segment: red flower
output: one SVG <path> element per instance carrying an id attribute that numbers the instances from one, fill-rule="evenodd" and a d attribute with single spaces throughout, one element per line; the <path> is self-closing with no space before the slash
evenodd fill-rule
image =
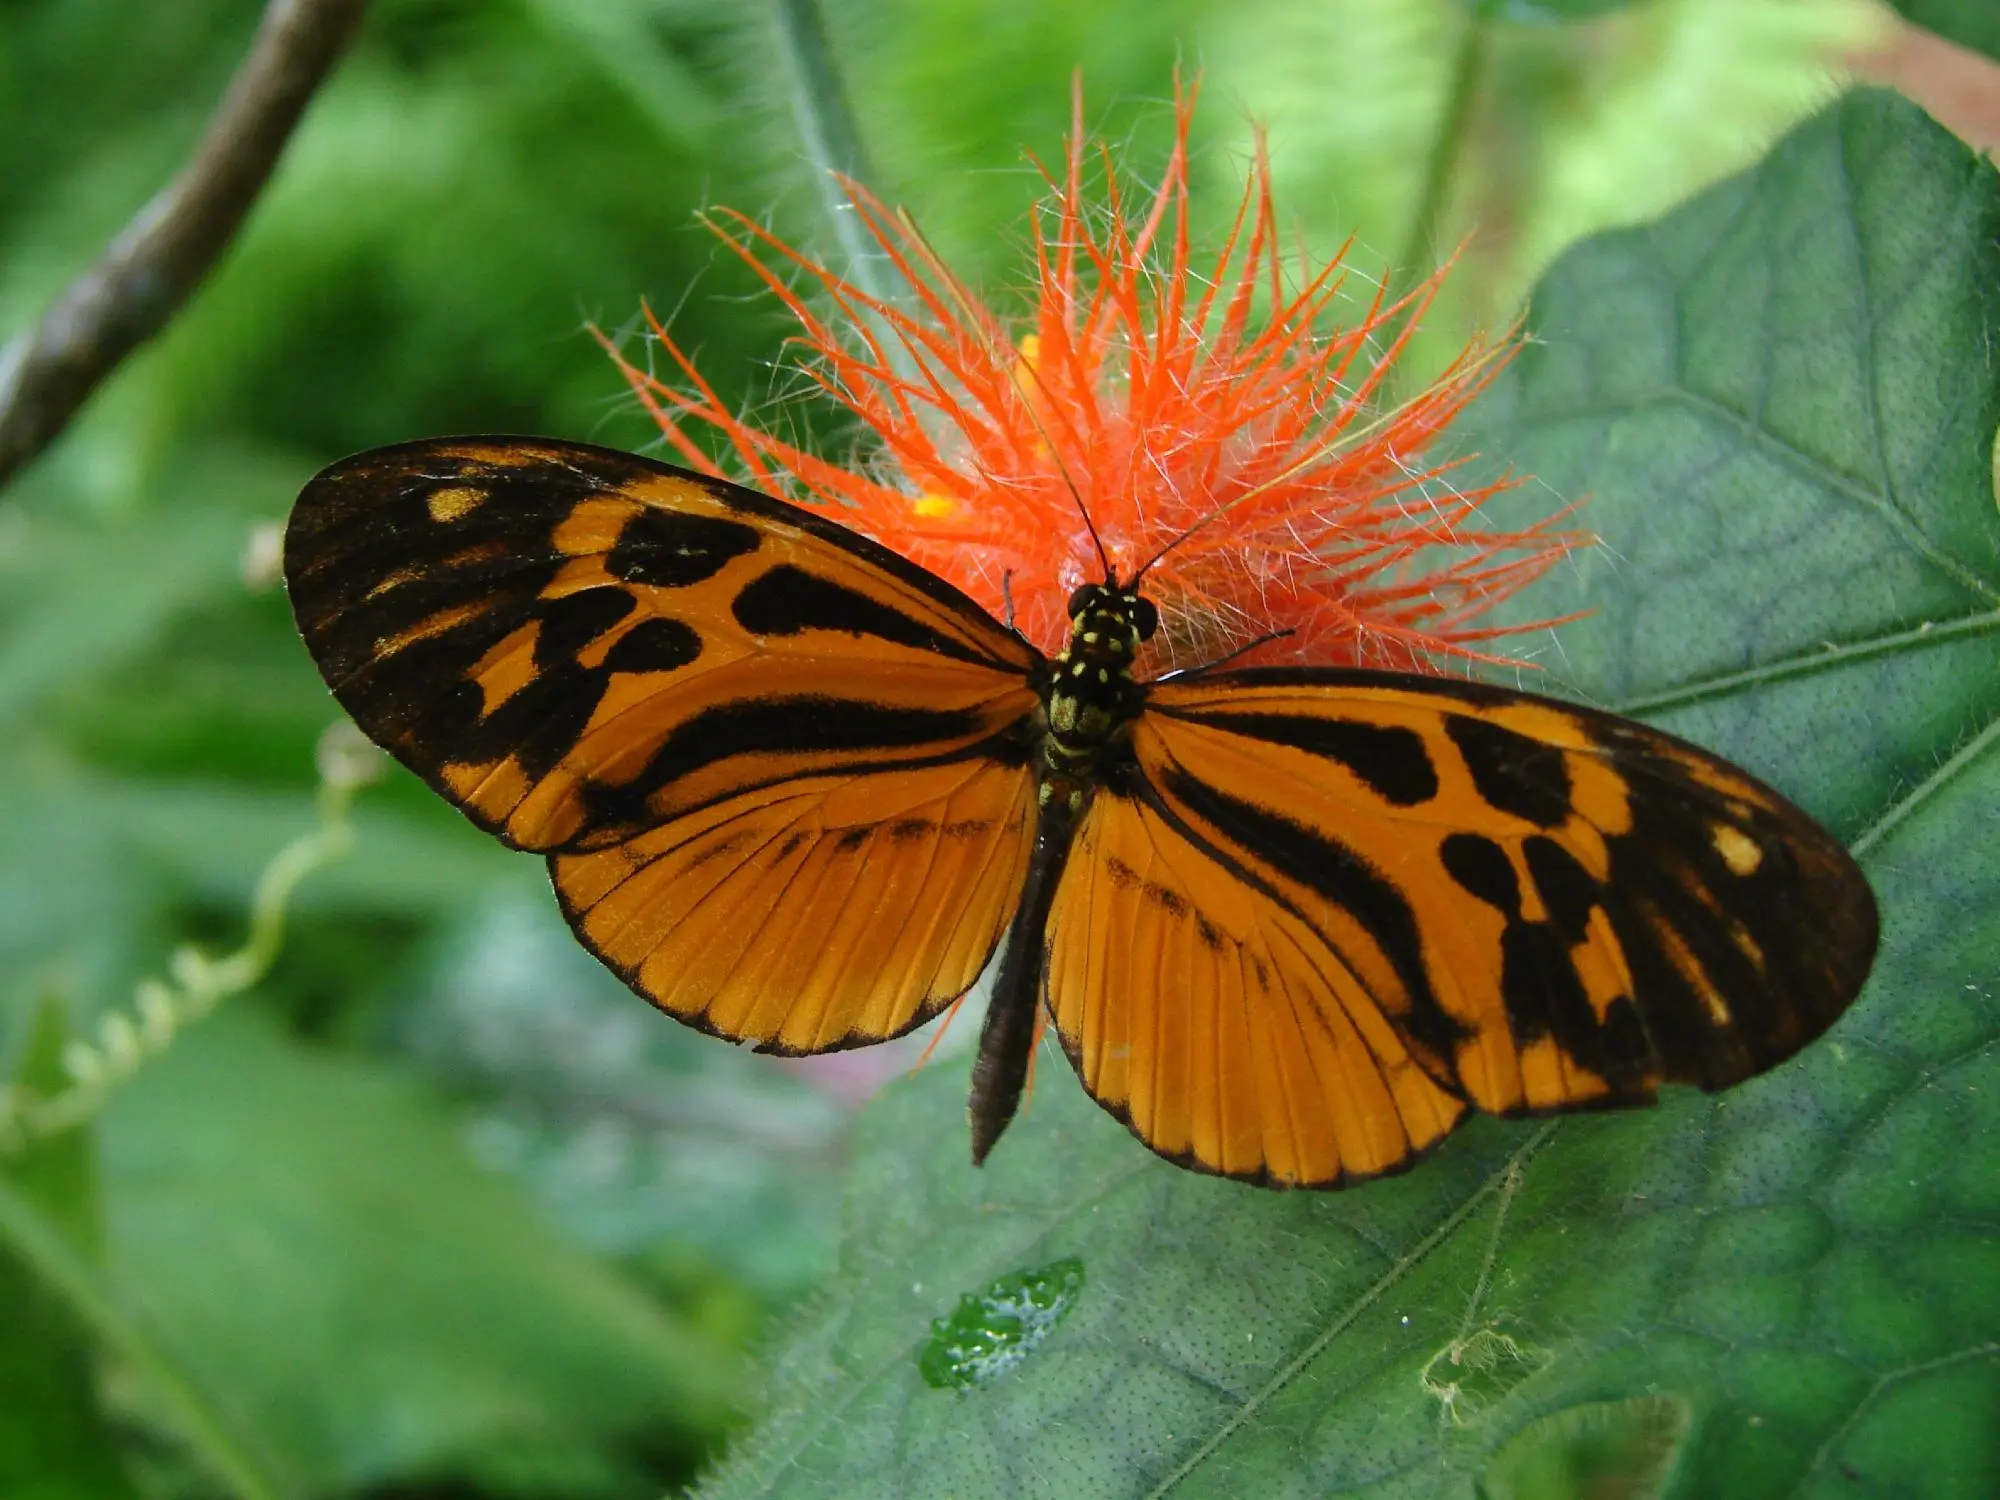
<path id="1" fill-rule="evenodd" d="M 870 428 L 881 448 L 863 468 L 847 468 L 807 452 L 729 412 L 664 328 L 647 316 L 680 382 L 619 364 L 684 461 L 710 474 L 720 471 L 693 431 L 713 428 L 753 485 L 837 510 L 840 519 L 959 586 L 1049 653 L 1065 642 L 1067 596 L 1079 582 L 1138 574 L 1164 619 L 1156 645 L 1168 668 L 1210 661 L 1281 630 L 1255 657 L 1438 670 L 1441 657 L 1491 659 L 1482 644 L 1510 630 L 1477 623 L 1484 609 L 1544 571 L 1578 538 L 1545 523 L 1521 532 L 1470 530 L 1479 507 L 1509 480 L 1462 487 L 1424 452 L 1511 354 L 1511 344 L 1474 344 L 1425 390 L 1385 407 L 1385 377 L 1444 272 L 1392 305 L 1378 290 L 1358 324 L 1321 331 L 1344 272 L 1339 258 L 1290 291 L 1281 265 L 1268 171 L 1260 149 L 1221 251 L 1196 269 L 1188 228 L 1187 138 L 1195 94 L 1178 98 L 1176 143 L 1157 191 L 1136 211 L 1121 194 L 1107 159 L 1101 202 L 1086 198 L 1080 92 L 1062 177 L 1041 169 L 1049 193 L 1035 226 L 1036 304 L 1018 321 L 989 310 L 933 254 L 909 221 L 850 184 L 860 221 L 910 288 L 908 302 L 881 301 L 734 212 L 715 226 L 797 318 L 811 379 Z"/>

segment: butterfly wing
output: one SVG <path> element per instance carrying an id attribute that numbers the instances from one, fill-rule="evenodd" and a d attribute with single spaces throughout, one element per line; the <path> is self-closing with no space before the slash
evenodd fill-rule
<path id="1" fill-rule="evenodd" d="M 822 516 L 719 481 L 611 450 L 538 439 L 475 438 L 409 443 L 352 457 L 314 478 L 295 508 L 286 539 L 287 579 L 301 632 L 336 696 L 361 727 L 480 825 L 513 846 L 547 853 L 563 909 L 582 940 L 647 998 L 693 1024 L 783 1051 L 814 1051 L 898 1034 L 968 989 L 1011 917 L 1032 836 L 1032 776 L 1027 767 L 1039 655 L 948 584 Z"/>
<path id="2" fill-rule="evenodd" d="M 1467 1106 L 1432 1079 L 1383 1010 L 1308 917 L 1260 884 L 1260 877 L 1187 825 L 1170 803 L 1123 783 L 1098 790 L 1071 845 L 1049 917 L 1044 992 L 1051 1019 L 1087 1091 L 1155 1151 L 1183 1165 L 1265 1184 L 1331 1187 L 1398 1169 L 1450 1131 Z"/>
<path id="3" fill-rule="evenodd" d="M 1641 725 L 1545 698 L 1441 680 L 1328 668 L 1221 673 L 1154 684 L 1131 734 L 1132 763 L 1101 792 L 1086 816 L 1051 915 L 1048 998 L 1055 1023 L 1088 1089 L 1158 1151 L 1228 1175 L 1320 1186 L 1398 1168 L 1445 1134 L 1466 1102 L 1500 1115 L 1646 1101 L 1663 1081 L 1722 1088 L 1779 1062 L 1824 1030 L 1860 989 L 1876 947 L 1874 898 L 1844 848 L 1773 790 L 1699 748 Z"/>

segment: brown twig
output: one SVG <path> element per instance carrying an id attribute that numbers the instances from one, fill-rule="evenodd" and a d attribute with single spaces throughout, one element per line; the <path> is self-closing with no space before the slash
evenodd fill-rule
<path id="1" fill-rule="evenodd" d="M 1898 20 L 1867 54 L 1849 60 L 1858 77 L 1897 88 L 1977 150 L 2000 153 L 2000 63 L 1953 43 L 1917 25 Z"/>
<path id="2" fill-rule="evenodd" d="M 49 306 L 34 327 L 0 348 L 0 486 L 58 436 L 92 392 L 131 351 L 161 330 L 220 258 L 264 185 L 311 96 L 325 78 L 361 17 L 367 0 L 270 0 L 252 45 L 187 165 L 133 219 L 92 266 Z"/>

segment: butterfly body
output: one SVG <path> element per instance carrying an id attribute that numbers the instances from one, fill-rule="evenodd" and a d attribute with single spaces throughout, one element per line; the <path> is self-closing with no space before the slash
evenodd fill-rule
<path id="1" fill-rule="evenodd" d="M 900 1035 L 955 1002 L 1000 955 L 972 1085 L 973 1155 L 983 1159 L 1013 1114 L 1044 1015 L 1090 1093 L 1156 1152 L 1194 1168 L 1272 1185 L 1329 1187 L 1407 1167 L 1473 1109 L 1509 1114 L 1646 1102 L 1665 1081 L 1720 1088 L 1778 1063 L 1833 1023 L 1865 978 L 1877 937 L 1872 896 L 1844 849 L 1775 791 L 1703 750 L 1641 725 L 1555 700 L 1469 682 L 1349 668 L 1236 668 L 1144 680 L 1138 662 L 1158 611 L 1110 575 L 1073 595 L 1068 645 L 1049 658 L 947 583 L 823 514 L 626 454 L 539 439 L 469 438 L 407 444 L 346 459 L 306 487 L 287 533 L 287 575 L 302 633 L 335 694 L 365 729 L 489 832 L 547 856 L 561 907 L 580 939 L 640 994 L 684 1022 L 773 1052 L 820 1052 Z"/>
<path id="2" fill-rule="evenodd" d="M 1071 629 L 1068 647 L 1037 673 L 1042 700 L 1037 751 L 1035 839 L 1019 906 L 1005 938 L 975 1064 L 968 1108 L 974 1161 L 981 1164 L 1014 1115 L 1027 1078 L 1039 1009 L 1045 956 L 1041 940 L 1076 828 L 1097 786 L 1119 765 L 1128 726 L 1142 708 L 1143 695 L 1132 670 L 1140 648 L 1157 630 L 1158 612 L 1149 600 L 1109 580 L 1077 589 L 1070 602 Z"/>

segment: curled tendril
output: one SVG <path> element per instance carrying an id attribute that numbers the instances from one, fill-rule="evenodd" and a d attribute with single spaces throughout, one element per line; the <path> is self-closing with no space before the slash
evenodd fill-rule
<path id="1" fill-rule="evenodd" d="M 261 871 L 251 898 L 246 939 L 237 950 L 217 958 L 186 944 L 169 954 L 165 977 L 149 976 L 136 983 L 130 1007 L 103 1015 L 91 1037 L 75 1037 L 64 1046 L 61 1062 L 69 1083 L 58 1092 L 42 1096 L 20 1085 L 0 1084 L 0 1157 L 17 1154 L 33 1144 L 89 1122 L 115 1089 L 165 1051 L 185 1028 L 209 1014 L 219 1003 L 256 985 L 269 973 L 281 951 L 289 902 L 301 880 L 349 852 L 355 838 L 347 816 L 355 791 L 380 775 L 383 757 L 344 720 L 323 734 L 315 755 L 320 778 L 317 827 L 283 847 Z"/>

